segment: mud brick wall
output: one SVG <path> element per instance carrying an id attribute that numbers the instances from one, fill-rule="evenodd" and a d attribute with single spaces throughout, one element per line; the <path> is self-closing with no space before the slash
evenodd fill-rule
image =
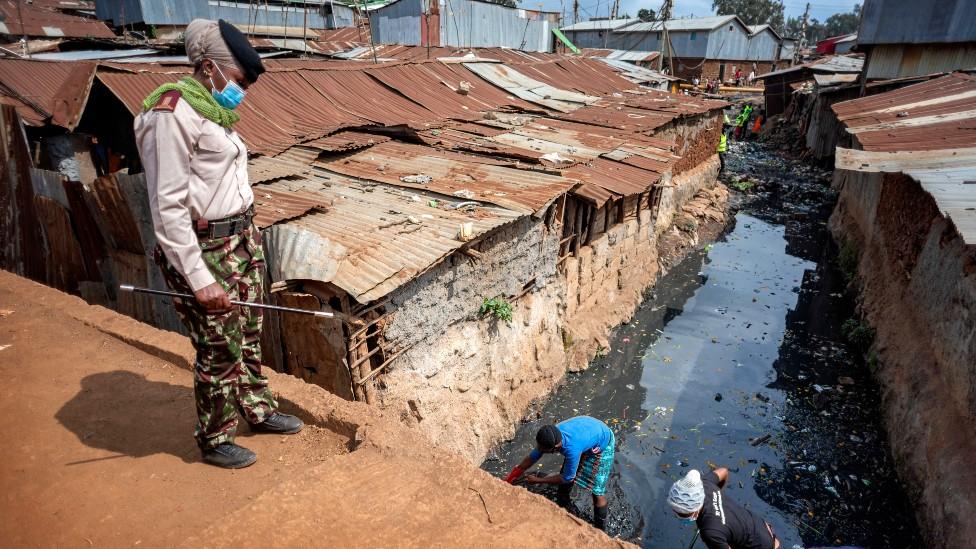
<path id="1" fill-rule="evenodd" d="M 696 76 L 702 79 L 712 79 L 719 78 L 722 64 L 725 65 L 724 81 L 733 79 L 736 68 L 740 68 L 744 76 L 748 75 L 754 63 L 757 69 L 757 74 L 765 74 L 774 71 L 774 63 L 769 61 L 763 62 L 727 60 L 704 60 L 700 58 L 675 58 L 675 76 L 689 80 Z M 785 61 L 785 66 L 789 65 L 789 61 Z"/>
<path id="2" fill-rule="evenodd" d="M 676 140 L 681 157 L 673 166 L 673 174 L 678 175 L 702 165 L 706 160 L 715 155 L 722 130 L 722 116 L 720 111 L 711 117 L 705 118 L 694 123 L 685 123 L 671 130 L 664 130 L 663 135 Z"/>
<path id="3" fill-rule="evenodd" d="M 971 520 L 976 507 L 976 479 L 970 464 L 976 449 L 972 426 L 976 417 L 976 296 L 976 247 L 966 245 L 950 221 L 941 215 L 933 200 L 916 181 L 904 175 L 837 171 L 834 184 L 841 192 L 829 224 L 835 239 L 859 250 L 858 274 L 861 293 L 861 310 L 877 333 L 872 350 L 877 364 L 875 374 L 882 388 L 883 413 L 895 463 L 916 503 L 916 512 L 932 548 L 969 546 L 976 535 L 976 521 Z"/>

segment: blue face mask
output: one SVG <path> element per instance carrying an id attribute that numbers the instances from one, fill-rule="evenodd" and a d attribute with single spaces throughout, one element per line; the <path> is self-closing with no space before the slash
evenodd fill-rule
<path id="1" fill-rule="evenodd" d="M 692 516 L 690 517 L 679 517 L 682 523 L 690 524 L 696 522 L 696 517 Z"/>
<path id="2" fill-rule="evenodd" d="M 246 92 L 240 85 L 233 81 L 228 80 L 223 74 L 218 65 L 214 64 L 221 76 L 225 81 L 225 86 L 219 93 L 216 89 L 211 76 L 212 95 L 218 104 L 225 108 L 233 110 L 242 102 L 245 96 Z"/>

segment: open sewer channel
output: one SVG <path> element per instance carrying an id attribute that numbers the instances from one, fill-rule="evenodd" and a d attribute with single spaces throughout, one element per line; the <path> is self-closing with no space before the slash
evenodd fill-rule
<path id="1" fill-rule="evenodd" d="M 665 503 L 670 484 L 691 468 L 729 467 L 731 476 L 723 493 L 769 521 L 786 549 L 832 546 L 892 548 L 923 547 L 908 498 L 894 473 L 880 417 L 878 391 L 860 351 L 848 342 L 855 307 L 825 226 L 835 199 L 825 172 L 784 157 L 761 144 L 736 143 L 731 146 L 726 179 L 756 181 L 752 194 L 737 199 L 734 224 L 719 241 L 691 254 L 659 280 L 631 321 L 615 330 L 607 355 L 596 358 L 586 372 L 568 375 L 565 383 L 521 425 L 514 439 L 498 448 L 482 467 L 502 477 L 531 449 L 539 426 L 583 414 L 604 420 L 615 432 L 618 444 L 608 497 L 610 501 L 609 533 L 654 548 L 688 548 L 696 528 L 678 521 Z M 574 488 L 574 512 L 588 521 L 592 515 L 590 494 Z M 544 456 L 537 466 L 548 472 L 557 472 L 562 458 L 558 454 Z M 554 488 L 530 485 L 529 489 L 555 499 Z"/>

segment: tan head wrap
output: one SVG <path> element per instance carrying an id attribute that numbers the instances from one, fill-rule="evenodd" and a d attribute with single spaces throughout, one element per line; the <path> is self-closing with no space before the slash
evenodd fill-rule
<path id="1" fill-rule="evenodd" d="M 241 69 L 221 35 L 217 21 L 202 19 L 195 19 L 189 23 L 185 31 L 185 47 L 188 58 L 195 66 L 205 58 L 210 59 L 219 65 Z"/>

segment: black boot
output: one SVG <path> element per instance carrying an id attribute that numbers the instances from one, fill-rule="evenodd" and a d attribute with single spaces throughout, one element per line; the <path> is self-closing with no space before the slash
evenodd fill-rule
<path id="1" fill-rule="evenodd" d="M 299 433 L 305 424 L 297 417 L 276 411 L 262 422 L 257 424 L 251 424 L 251 429 L 256 432 L 262 432 L 282 434 L 290 434 Z"/>
<path id="2" fill-rule="evenodd" d="M 573 484 L 571 483 L 565 483 L 559 485 L 557 489 L 556 502 L 559 506 L 569 510 L 571 500 L 571 492 Z"/>
<path id="3" fill-rule="evenodd" d="M 606 522 L 608 514 L 608 506 L 601 507 L 594 507 L 594 512 L 593 523 L 595 527 L 603 531 L 606 531 Z"/>
<path id="4" fill-rule="evenodd" d="M 209 464 L 228 469 L 237 469 L 246 467 L 251 465 L 256 461 L 257 457 L 252 451 L 233 443 L 223 443 L 214 448 L 202 450 L 202 455 L 203 461 Z"/>

